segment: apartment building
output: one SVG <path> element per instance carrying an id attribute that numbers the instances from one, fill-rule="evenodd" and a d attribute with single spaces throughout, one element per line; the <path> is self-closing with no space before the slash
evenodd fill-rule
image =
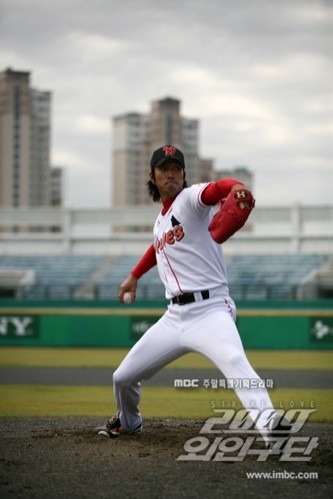
<path id="1" fill-rule="evenodd" d="M 185 156 L 187 181 L 189 185 L 200 181 L 203 175 L 202 168 L 212 168 L 211 160 L 202 161 L 199 155 L 199 121 L 182 116 L 180 108 L 181 102 L 177 99 L 170 97 L 164 99 L 153 101 L 150 110 L 146 115 L 132 112 L 122 115 L 113 118 L 113 172 L 112 179 L 113 205 L 132 205 L 147 204 L 151 202 L 148 195 L 146 185 L 150 171 L 149 165 L 152 152 L 162 145 L 171 144 L 182 150 Z"/>
<path id="2" fill-rule="evenodd" d="M 50 146 L 51 126 L 51 92 L 38 90 L 31 87 L 29 71 L 15 71 L 9 68 L 0 73 L 0 206 L 13 207 L 49 206 L 52 204 L 51 191 Z M 62 193 L 58 192 L 56 196 L 58 205 L 62 203 Z M 56 185 L 61 185 L 59 178 L 59 169 L 56 174 L 58 180 Z"/>

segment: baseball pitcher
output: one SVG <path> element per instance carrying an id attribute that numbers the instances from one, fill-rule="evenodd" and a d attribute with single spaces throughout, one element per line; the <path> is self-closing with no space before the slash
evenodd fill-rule
<path id="1" fill-rule="evenodd" d="M 139 408 L 141 381 L 149 378 L 169 363 L 190 351 L 202 354 L 212 361 L 227 379 L 248 380 L 258 380 L 256 389 L 244 388 L 250 384 L 240 383 L 235 392 L 245 408 L 252 410 L 257 414 L 257 410 L 271 409 L 271 422 L 276 415 L 266 388 L 257 388 L 264 385 L 247 360 L 235 322 L 236 316 L 235 305 L 229 294 L 225 262 L 221 245 L 245 224 L 255 204 L 252 193 L 237 179 L 227 178 L 214 182 L 200 184 L 187 187 L 184 155 L 180 150 L 170 144 L 154 151 L 150 164 L 150 178 L 147 184 L 150 195 L 155 202 L 161 202 L 162 208 L 155 222 L 153 233 L 153 242 L 126 279 L 120 286 L 118 295 L 121 302 L 134 301 L 140 277 L 156 265 L 161 279 L 165 287 L 165 296 L 169 303 L 166 312 L 141 338 L 133 347 L 114 373 L 113 381 L 117 413 L 105 426 L 96 429 L 99 434 L 111 438 L 125 433 L 132 434 L 142 429 L 142 417 Z M 268 445 L 270 440 L 269 422 L 258 419 L 257 428 Z M 219 208 L 215 216 L 212 207 L 218 204 Z"/>

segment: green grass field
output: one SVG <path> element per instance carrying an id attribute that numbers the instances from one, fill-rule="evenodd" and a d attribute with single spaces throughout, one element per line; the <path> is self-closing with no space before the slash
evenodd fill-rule
<path id="1" fill-rule="evenodd" d="M 87 387 L 20 385 L 1 385 L 0 390 L 1 407 L 0 412 L 0 417 L 57 417 L 76 416 L 99 417 L 106 418 L 112 415 L 115 411 L 111 387 Z M 239 409 L 241 405 L 232 390 L 207 390 L 203 388 L 197 389 L 157 388 L 144 387 L 142 391 L 141 411 L 145 417 L 166 418 L 206 418 L 214 415 L 212 404 L 217 408 L 233 407 Z M 270 392 L 271 397 L 275 407 L 283 409 L 296 408 L 317 409 L 309 418 L 313 421 L 333 421 L 333 390 L 278 389 Z"/>
<path id="2" fill-rule="evenodd" d="M 20 366 L 25 367 L 117 367 L 125 356 L 128 351 L 127 349 L 107 348 L 57 348 L 13 347 L 0 347 L 0 367 Z M 320 370 L 333 370 L 333 351 L 326 351 L 263 350 L 250 350 L 246 352 L 250 362 L 255 369 Z M 207 368 L 212 367 L 211 361 L 202 356 L 190 353 L 184 356 L 170 364 L 167 368 Z"/>
<path id="3" fill-rule="evenodd" d="M 111 387 L 53 386 L 39 385 L 0 385 L 0 417 L 56 417 L 73 416 L 106 417 L 111 416 L 115 409 Z M 143 387 L 141 410 L 145 417 L 180 418 L 206 418 L 213 415 L 212 402 L 217 407 L 232 405 L 241 409 L 239 401 L 232 390 L 159 388 Z M 99 349 L 7 347 L 0 347 L 0 367 L 63 367 L 117 367 L 127 352 L 123 349 Z M 255 369 L 333 370 L 333 351 L 248 351 L 248 358 Z M 314 408 L 318 410 L 309 418 L 313 421 L 333 421 L 333 390 L 321 389 L 312 390 L 302 389 L 274 389 L 269 392 L 276 408 Z M 196 354 L 189 354 L 169 365 L 173 368 L 203 368 L 212 366 L 208 360 Z"/>

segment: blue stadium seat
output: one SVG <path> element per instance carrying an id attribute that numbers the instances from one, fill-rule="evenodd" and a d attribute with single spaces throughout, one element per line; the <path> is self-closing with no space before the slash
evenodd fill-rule
<path id="1" fill-rule="evenodd" d="M 230 293 L 235 300 L 266 299 L 286 299 L 293 298 L 293 293 L 302 280 L 322 264 L 328 256 L 325 255 L 237 255 L 228 259 L 227 269 Z M 107 256 L 75 255 L 56 255 L 52 256 L 28 255 L 17 255 L 0 257 L 0 269 L 33 269 L 36 276 L 36 284 L 26 292 L 25 298 L 53 298 L 68 299 L 73 297 L 73 291 L 86 282 L 94 271 L 100 266 Z M 141 255 L 121 255 L 113 259 L 104 275 L 100 278 L 96 286 L 97 296 L 102 299 L 117 299 L 119 286 L 137 262 Z M 164 288 L 158 276 L 157 268 L 155 267 L 140 279 L 140 284 L 137 291 L 137 299 L 164 299 L 165 293 Z"/>

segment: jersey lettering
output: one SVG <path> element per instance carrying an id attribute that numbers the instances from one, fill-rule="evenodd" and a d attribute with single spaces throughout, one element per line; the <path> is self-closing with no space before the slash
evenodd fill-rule
<path id="1" fill-rule="evenodd" d="M 163 250 L 166 245 L 172 245 L 176 243 L 174 242 L 179 242 L 184 238 L 185 234 L 182 226 L 180 225 L 179 225 L 165 233 L 163 233 L 161 238 L 155 238 L 154 245 L 155 251 L 158 253 Z"/>

